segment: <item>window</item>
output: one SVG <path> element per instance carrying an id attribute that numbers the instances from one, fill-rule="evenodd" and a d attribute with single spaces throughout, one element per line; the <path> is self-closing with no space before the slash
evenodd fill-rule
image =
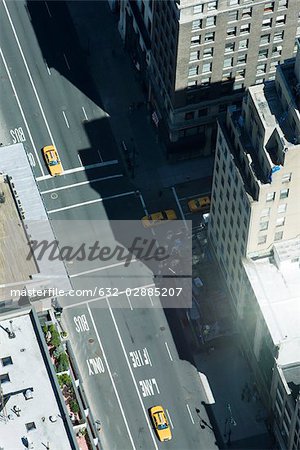
<path id="1" fill-rule="evenodd" d="M 215 26 L 216 24 L 216 16 L 209 16 L 211 17 L 207 17 L 206 22 L 206 27 Z"/>
<path id="2" fill-rule="evenodd" d="M 278 5 L 278 9 L 282 9 L 287 8 L 288 4 L 288 0 L 279 0 Z"/>
<path id="3" fill-rule="evenodd" d="M 6 374 L 1 374 L 0 377 L 0 385 L 6 383 L 10 381 L 10 377 L 9 377 L 8 373 Z"/>
<path id="4" fill-rule="evenodd" d="M 284 216 L 282 217 L 277 218 L 276 223 L 276 227 L 279 227 L 284 225 L 285 221 L 285 217 Z"/>
<path id="5" fill-rule="evenodd" d="M 241 17 L 242 19 L 246 18 L 250 18 L 252 14 L 252 8 L 250 7 L 248 8 L 246 8 L 242 10 L 242 14 Z"/>
<path id="6" fill-rule="evenodd" d="M 236 27 L 228 27 L 227 30 L 227 36 L 236 36 Z"/>
<path id="7" fill-rule="evenodd" d="M 248 48 L 248 40 L 246 39 L 239 41 L 239 49 L 244 49 Z"/>
<path id="8" fill-rule="evenodd" d="M 27 432 L 31 431 L 32 430 L 36 429 L 36 426 L 34 422 L 30 422 L 25 424 Z"/>
<path id="9" fill-rule="evenodd" d="M 214 41 L 214 37 L 215 33 L 213 32 L 208 32 L 210 33 L 206 33 L 204 37 L 204 42 L 209 42 Z"/>
<path id="10" fill-rule="evenodd" d="M 266 243 L 267 237 L 266 235 L 262 235 L 264 236 L 259 236 L 258 241 L 259 246 L 261 244 L 262 244 Z"/>
<path id="11" fill-rule="evenodd" d="M 240 69 L 242 70 L 237 70 L 236 73 L 236 79 L 243 78 L 245 77 L 245 69 Z"/>
<path id="12" fill-rule="evenodd" d="M 258 76 L 259 75 L 265 74 L 266 70 L 266 64 L 259 64 L 257 67 L 257 71 L 256 75 Z"/>
<path id="13" fill-rule="evenodd" d="M 250 33 L 250 23 L 248 24 L 241 25 L 240 30 L 240 34 L 245 34 Z"/>
<path id="14" fill-rule="evenodd" d="M 1 358 L 2 366 L 12 365 L 13 364 L 12 359 L 9 355 L 8 357 L 5 357 Z"/>
<path id="15" fill-rule="evenodd" d="M 231 6 L 238 5 L 239 4 L 239 0 L 228 0 L 228 5 Z"/>
<path id="16" fill-rule="evenodd" d="M 223 68 L 225 68 L 232 67 L 233 63 L 233 58 L 226 58 L 224 59 Z"/>
<path id="17" fill-rule="evenodd" d="M 198 75 L 199 67 L 200 66 L 196 66 L 194 67 L 190 67 L 188 71 L 188 77 L 190 77 Z"/>
<path id="18" fill-rule="evenodd" d="M 195 115 L 194 111 L 189 112 L 185 113 L 185 120 L 190 120 L 194 119 L 194 113 Z"/>
<path id="19" fill-rule="evenodd" d="M 264 221 L 266 222 L 261 222 L 259 226 L 259 230 L 262 231 L 266 230 L 268 229 L 269 221 Z"/>
<path id="20" fill-rule="evenodd" d="M 278 206 L 278 213 L 285 213 L 287 208 L 287 204 L 282 204 Z"/>
<path id="21" fill-rule="evenodd" d="M 235 45 L 234 43 L 227 43 L 225 46 L 225 53 L 229 53 L 234 51 Z"/>
<path id="22" fill-rule="evenodd" d="M 261 213 L 260 217 L 266 217 L 270 215 L 270 208 L 264 208 Z"/>
<path id="23" fill-rule="evenodd" d="M 247 60 L 247 55 L 245 54 L 241 54 L 243 55 L 238 55 L 237 60 L 237 64 L 245 64 Z"/>
<path id="24" fill-rule="evenodd" d="M 284 32 L 285 31 L 280 31 L 282 32 L 276 32 L 274 35 L 273 42 L 277 42 L 283 40 Z"/>
<path id="25" fill-rule="evenodd" d="M 262 35 L 260 41 L 260 45 L 264 45 L 269 43 L 270 41 L 270 35 L 268 34 L 266 35 Z"/>
<path id="26" fill-rule="evenodd" d="M 197 5 L 196 4 L 193 8 L 193 14 L 198 14 L 203 12 L 203 5 L 201 4 Z"/>
<path id="27" fill-rule="evenodd" d="M 274 11 L 274 3 L 273 1 L 271 2 L 266 3 L 264 7 L 264 11 L 265 13 L 269 13 Z"/>
<path id="28" fill-rule="evenodd" d="M 217 8 L 217 1 L 211 1 L 210 2 L 209 1 L 207 5 L 207 9 L 208 11 L 212 10 L 216 10 Z"/>
<path id="29" fill-rule="evenodd" d="M 192 89 L 192 88 L 197 86 L 198 83 L 197 80 L 191 80 L 193 81 L 188 81 L 188 86 L 187 84 L 188 89 Z"/>
<path id="30" fill-rule="evenodd" d="M 281 16 L 277 16 L 276 21 L 276 26 L 279 25 L 277 26 L 281 25 L 284 25 L 285 23 L 286 16 L 284 15 L 279 15 Z"/>
<path id="31" fill-rule="evenodd" d="M 268 57 L 268 50 L 266 49 L 262 49 L 264 50 L 259 50 L 258 58 L 259 60 L 264 59 Z"/>
<path id="32" fill-rule="evenodd" d="M 223 81 L 228 81 L 232 79 L 232 72 L 225 72 L 227 73 L 223 73 L 222 80 Z"/>
<path id="33" fill-rule="evenodd" d="M 192 21 L 192 31 L 197 30 L 199 30 L 202 26 L 202 21 L 199 19 Z"/>
<path id="34" fill-rule="evenodd" d="M 269 202 L 274 201 L 275 197 L 275 192 L 270 192 L 272 193 L 267 193 L 266 197 L 266 201 Z"/>
<path id="35" fill-rule="evenodd" d="M 209 48 L 204 48 L 203 53 L 203 58 L 205 58 L 212 57 L 213 55 L 213 47 L 207 47 Z"/>
<path id="36" fill-rule="evenodd" d="M 281 55 L 282 49 L 282 45 L 275 45 L 277 46 L 273 46 L 272 51 L 272 57 L 279 57 Z"/>
<path id="37" fill-rule="evenodd" d="M 272 71 L 276 70 L 276 67 L 279 63 L 279 61 L 272 61 L 270 64 L 270 71 Z"/>
<path id="38" fill-rule="evenodd" d="M 228 17 L 228 22 L 235 21 L 238 19 L 238 11 L 230 11 Z"/>
<path id="39" fill-rule="evenodd" d="M 288 174 L 284 174 L 282 177 L 282 183 L 287 183 L 291 181 L 291 179 L 292 173 L 286 173 Z"/>
<path id="40" fill-rule="evenodd" d="M 206 73 L 211 71 L 212 69 L 212 63 L 203 63 L 202 72 L 202 73 Z"/>
<path id="41" fill-rule="evenodd" d="M 287 188 L 288 189 L 284 189 L 280 190 L 280 199 L 283 199 L 288 197 L 289 193 L 289 189 Z"/>
<path id="42" fill-rule="evenodd" d="M 203 108 L 199 110 L 198 111 L 198 117 L 202 117 L 206 116 L 208 112 L 208 108 Z"/>
<path id="43" fill-rule="evenodd" d="M 268 28 L 271 28 L 272 24 L 272 19 L 270 18 L 263 20 L 262 25 L 262 29 L 264 30 Z"/>
<path id="44" fill-rule="evenodd" d="M 200 43 L 200 39 L 201 41 L 200 35 L 196 36 L 192 36 L 191 41 L 191 46 L 199 45 Z"/>
<path id="45" fill-rule="evenodd" d="M 199 56 L 200 52 L 198 51 L 193 51 L 195 52 L 191 52 L 190 55 L 190 60 L 189 60 L 190 62 L 195 61 L 199 59 Z"/>
<path id="46" fill-rule="evenodd" d="M 209 77 L 204 77 L 206 78 L 202 78 L 201 81 L 201 85 L 205 86 L 206 85 L 210 84 L 211 80 L 211 78 Z"/>
<path id="47" fill-rule="evenodd" d="M 276 232 L 275 234 L 274 241 L 278 241 L 282 239 L 283 235 L 283 231 L 279 231 L 281 232 Z"/>

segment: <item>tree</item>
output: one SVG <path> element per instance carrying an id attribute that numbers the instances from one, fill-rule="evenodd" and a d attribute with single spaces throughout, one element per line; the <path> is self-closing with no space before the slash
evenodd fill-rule
<path id="1" fill-rule="evenodd" d="M 73 413 L 76 414 L 79 412 L 79 406 L 76 400 L 71 400 L 70 403 L 70 408 Z"/>
<path id="2" fill-rule="evenodd" d="M 55 329 L 50 329 L 51 334 L 51 338 L 50 342 L 54 347 L 58 347 L 60 345 L 61 341 L 59 333 L 55 327 L 53 328 Z M 52 325 L 51 326 L 52 328 Z"/>
<path id="3" fill-rule="evenodd" d="M 69 364 L 69 362 L 67 354 L 64 352 L 60 354 L 57 361 L 57 372 L 62 372 L 68 370 Z"/>
<path id="4" fill-rule="evenodd" d="M 58 375 L 58 381 L 61 388 L 65 387 L 64 386 L 68 387 L 68 388 L 72 386 L 72 382 L 71 377 L 67 374 L 60 374 L 62 375 Z"/>

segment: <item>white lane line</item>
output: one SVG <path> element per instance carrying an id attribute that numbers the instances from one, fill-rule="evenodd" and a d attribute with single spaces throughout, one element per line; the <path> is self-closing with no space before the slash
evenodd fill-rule
<path id="1" fill-rule="evenodd" d="M 143 197 L 141 193 L 139 191 L 139 197 L 143 208 L 146 215 L 148 215 L 148 213 Z"/>
<path id="2" fill-rule="evenodd" d="M 112 264 L 107 266 L 101 267 L 96 268 L 70 275 L 68 276 L 71 278 L 79 277 L 80 276 L 89 274 L 101 271 L 112 268 L 124 265 L 124 262 L 120 262 L 118 263 Z M 138 262 L 138 260 L 132 258 L 131 263 Z M 125 290 L 124 292 L 126 292 Z"/>
<path id="3" fill-rule="evenodd" d="M 85 119 L 88 120 L 88 116 L 87 115 L 84 107 L 82 105 L 82 110 L 84 114 Z"/>
<path id="4" fill-rule="evenodd" d="M 51 13 L 48 6 L 47 2 L 46 1 L 44 2 L 47 10 L 50 17 L 52 17 Z"/>
<path id="5" fill-rule="evenodd" d="M 103 160 L 99 149 L 97 152 L 99 156 L 101 162 L 103 162 Z"/>
<path id="6" fill-rule="evenodd" d="M 19 38 L 18 37 L 14 26 L 9 12 L 6 4 L 6 0 L 2 0 L 7 15 L 17 43 L 20 52 L 22 57 L 23 61 L 25 67 L 30 81 L 36 98 L 43 118 L 52 144 L 57 148 L 58 148 L 54 140 L 48 123 L 45 114 L 39 97 L 34 83 L 28 66 L 27 62 L 20 44 Z"/>
<path id="7" fill-rule="evenodd" d="M 168 418 L 170 424 L 172 429 L 174 429 L 174 426 L 169 413 L 168 409 L 166 409 L 166 411 Z"/>
<path id="8" fill-rule="evenodd" d="M 112 295 L 108 296 L 105 296 L 92 298 L 91 300 L 85 300 L 64 306 L 64 309 L 68 309 L 72 308 L 77 307 L 80 305 L 86 305 L 93 302 L 105 299 L 106 301 L 106 297 L 115 297 Z M 146 285 L 138 287 L 136 288 L 138 289 L 152 287 L 155 285 L 153 284 L 148 284 L 150 285 Z M 119 295 L 126 294 L 126 290 L 122 291 L 119 291 L 118 293 Z M 148 358 L 150 362 L 150 366 L 152 366 L 152 363 L 148 354 Z M 4 287 L 4 285 L 0 285 L 0 289 L 2 287 Z"/>
<path id="9" fill-rule="evenodd" d="M 0 47 L 0 52 L 2 60 L 8 76 L 13 92 L 23 120 L 30 140 L 38 162 L 38 164 L 42 174 L 44 175 L 44 171 L 39 158 L 36 147 L 33 140 L 27 121 L 18 96 L 11 76 L 9 70 L 8 66 L 5 59 L 1 48 Z"/>
<path id="10" fill-rule="evenodd" d="M 46 60 L 45 63 L 47 70 L 48 74 L 51 75 L 51 72 L 49 67 L 48 66 Z"/>
<path id="11" fill-rule="evenodd" d="M 180 204 L 179 200 L 177 196 L 176 191 L 174 187 L 172 187 L 172 191 L 176 201 L 177 205 L 182 217 L 182 219 L 186 229 L 188 229 L 185 219 L 183 211 Z"/>
<path id="12" fill-rule="evenodd" d="M 70 70 L 70 68 L 69 63 L 65 54 L 63 54 L 64 58 L 65 61 L 68 69 Z"/>
<path id="13" fill-rule="evenodd" d="M 190 418 L 193 424 L 195 424 L 194 420 L 192 415 L 188 404 L 186 404 L 186 407 L 190 416 Z"/>
<path id="14" fill-rule="evenodd" d="M 112 160 L 110 161 L 106 161 L 102 163 L 97 163 L 85 166 L 75 168 L 71 169 L 68 169 L 64 171 L 63 175 L 67 175 L 86 170 L 90 170 L 96 168 L 103 167 L 111 165 L 118 164 L 118 160 Z M 46 180 L 52 178 L 51 175 L 43 175 L 45 176 L 38 177 L 37 176 L 36 181 L 41 181 Z"/>
<path id="15" fill-rule="evenodd" d="M 133 308 L 128 294 L 126 292 L 126 296 L 131 310 L 133 310 Z"/>
<path id="16" fill-rule="evenodd" d="M 167 351 L 169 355 L 170 360 L 173 361 L 173 359 L 169 348 L 167 342 L 165 342 L 165 344 Z"/>
<path id="17" fill-rule="evenodd" d="M 63 116 L 65 120 L 67 127 L 70 128 L 66 115 L 64 111 L 62 111 Z"/>
<path id="18" fill-rule="evenodd" d="M 83 166 L 81 159 L 79 154 L 77 154 L 79 161 L 80 165 Z"/>
<path id="19" fill-rule="evenodd" d="M 153 301 L 152 296 L 148 295 L 149 298 L 152 306 L 154 306 L 154 305 Z"/>
<path id="20" fill-rule="evenodd" d="M 117 324 L 110 304 L 108 298 L 106 298 L 109 309 L 110 314 L 115 327 L 122 350 L 130 373 L 141 405 L 148 427 L 154 446 L 156 450 L 158 450 L 157 441 L 156 443 L 156 438 L 154 435 L 152 427 L 150 423 L 149 418 L 142 400 L 140 392 L 138 387 L 133 373 L 132 368 L 128 359 L 127 353 Z"/>
<path id="21" fill-rule="evenodd" d="M 118 174 L 109 176 L 106 177 L 98 178 L 90 180 L 72 184 L 60 187 L 47 190 L 39 192 L 42 194 L 42 195 L 50 193 L 68 189 L 70 188 L 82 186 L 88 184 L 96 183 L 96 182 L 123 177 L 123 174 Z"/>
<path id="22" fill-rule="evenodd" d="M 89 305 L 87 305 L 87 307 L 90 317 L 91 321 L 93 325 L 97 340 L 101 350 L 109 375 L 112 384 L 118 403 L 126 428 L 133 449 L 136 449 L 135 443 L 134 443 L 133 439 L 125 414 L 120 398 L 119 394 L 116 387 L 112 374 L 106 355 L 101 341 L 99 335 L 95 322 L 90 309 Z"/>
<path id="23" fill-rule="evenodd" d="M 48 214 L 54 213 L 58 212 L 72 209 L 92 204 L 101 202 L 112 199 L 126 196 L 130 195 L 135 194 L 135 191 L 131 191 L 129 192 L 128 192 L 111 196 L 110 196 L 103 198 L 96 199 L 84 202 L 71 205 L 65 207 L 59 208 L 52 210 L 48 210 Z"/>

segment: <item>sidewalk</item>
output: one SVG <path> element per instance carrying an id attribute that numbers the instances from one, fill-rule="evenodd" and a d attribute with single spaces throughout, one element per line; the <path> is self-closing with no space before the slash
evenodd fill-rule
<path id="1" fill-rule="evenodd" d="M 146 200 L 157 196 L 157 192 L 161 189 L 191 180 L 195 180 L 212 174 L 213 166 L 213 157 L 172 164 L 168 162 L 164 146 L 159 140 L 158 135 L 146 106 L 147 99 L 139 81 L 139 75 L 123 48 L 123 44 L 117 28 L 116 18 L 105 1 L 99 2 L 75 2 L 71 1 L 67 4 L 81 43 L 82 48 L 86 51 L 88 62 L 102 101 L 103 106 L 110 117 L 110 122 L 118 147 L 123 140 L 128 147 L 132 146 L 136 148 L 134 177 L 131 178 L 135 188 L 141 190 Z M 137 105 L 133 109 L 132 104 Z"/>

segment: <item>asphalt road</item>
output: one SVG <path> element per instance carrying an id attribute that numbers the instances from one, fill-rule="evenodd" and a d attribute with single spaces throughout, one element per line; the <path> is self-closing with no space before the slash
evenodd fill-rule
<path id="1" fill-rule="evenodd" d="M 108 115 L 101 107 L 101 99 L 88 73 L 84 54 L 80 49 L 63 2 L 9 2 L 2 0 L 0 4 L 0 72 L 1 109 L 0 124 L 1 142 L 6 145 L 22 141 L 28 154 L 43 199 L 55 232 L 62 246 L 73 240 L 90 243 L 105 231 L 112 241 L 115 237 L 108 220 L 140 219 L 144 214 L 143 197 L 137 193 L 125 174 L 111 130 Z M 200 408 L 202 418 L 209 422 L 201 402 L 206 400 L 199 376 L 191 364 L 179 359 L 167 321 L 158 299 L 137 290 L 137 295 L 125 295 L 124 289 L 153 286 L 153 277 L 146 267 L 136 262 L 127 268 L 115 263 L 104 266 L 95 261 L 71 262 L 66 264 L 74 289 L 116 288 L 120 291 L 118 297 L 106 297 L 101 293 L 98 300 L 91 300 L 88 295 L 67 299 L 64 315 L 94 417 L 102 421 L 101 442 L 106 449 L 156 449 L 161 447 L 149 419 L 148 408 L 161 403 L 167 411 L 173 435 L 172 441 L 163 444 L 164 448 L 208 450 L 215 447 L 213 434 L 209 427 L 201 428 L 195 408 Z M 51 143 L 58 149 L 65 174 L 58 178 L 50 178 L 41 154 L 42 147 Z"/>

